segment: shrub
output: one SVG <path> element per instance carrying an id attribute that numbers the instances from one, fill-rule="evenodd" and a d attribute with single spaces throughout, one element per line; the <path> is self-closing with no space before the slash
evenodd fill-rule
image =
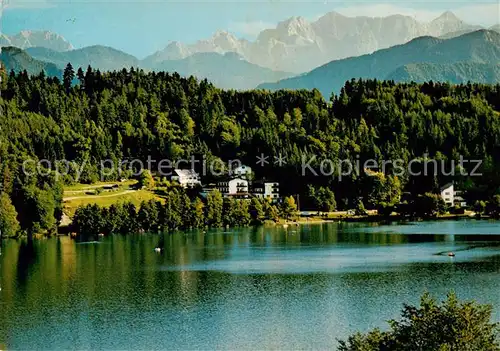
<path id="1" fill-rule="evenodd" d="M 461 350 L 487 351 L 500 350 L 497 324 L 490 322 L 492 307 L 488 305 L 481 305 L 471 301 L 461 303 L 454 294 L 450 293 L 446 301 L 439 303 L 427 293 L 422 296 L 419 307 L 405 305 L 402 311 L 402 317 L 400 321 L 393 320 L 389 321 L 390 331 L 375 329 L 365 334 L 357 333 L 351 336 L 345 341 L 340 341 L 339 350 L 344 351 L 399 350 L 431 350 L 442 351 Z"/>

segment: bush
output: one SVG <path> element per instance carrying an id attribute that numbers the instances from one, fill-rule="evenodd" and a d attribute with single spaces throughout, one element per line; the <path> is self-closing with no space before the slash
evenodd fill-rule
<path id="1" fill-rule="evenodd" d="M 154 180 L 150 171 L 148 170 L 143 170 L 139 177 L 139 183 L 138 183 L 141 188 L 151 189 L 154 188 L 155 184 Z"/>
<path id="2" fill-rule="evenodd" d="M 366 216 L 367 214 L 367 212 L 362 201 L 360 200 L 359 200 L 356 206 L 355 211 L 355 215 L 360 216 Z"/>
<path id="3" fill-rule="evenodd" d="M 419 307 L 404 305 L 401 321 L 389 320 L 390 330 L 386 331 L 375 329 L 365 334 L 357 333 L 351 336 L 345 341 L 340 341 L 339 350 L 344 351 L 399 350 L 425 350 L 448 351 L 454 350 L 463 351 L 468 350 L 487 351 L 500 350 L 497 324 L 490 322 L 492 308 L 488 305 L 481 305 L 474 302 L 459 302 L 454 294 L 450 293 L 446 301 L 439 303 L 428 294 L 423 294 Z"/>

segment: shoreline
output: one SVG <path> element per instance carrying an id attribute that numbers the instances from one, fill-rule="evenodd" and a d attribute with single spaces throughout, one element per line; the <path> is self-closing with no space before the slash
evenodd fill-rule
<path id="1" fill-rule="evenodd" d="M 473 215 L 467 214 L 454 214 L 452 215 L 448 214 L 434 217 L 418 218 L 414 218 L 397 215 L 385 216 L 376 215 L 358 216 L 319 217 L 315 216 L 307 217 L 303 216 L 296 220 L 281 220 L 277 222 L 268 221 L 263 224 L 266 225 L 274 226 L 287 225 L 322 224 L 326 223 L 359 222 L 373 223 L 394 222 L 426 222 L 448 220 L 462 220 L 466 219 L 483 220 L 488 220 L 495 219 L 488 216 L 482 216 L 479 218 Z"/>
<path id="2" fill-rule="evenodd" d="M 426 222 L 450 220 L 464 220 L 468 219 L 475 220 L 495 220 L 489 216 L 484 216 L 478 217 L 468 214 L 450 214 L 424 218 L 413 218 L 401 216 L 400 215 L 382 216 L 371 214 L 373 215 L 361 216 L 351 216 L 325 217 L 312 216 L 308 217 L 304 216 L 300 217 L 296 220 L 281 220 L 277 222 L 270 221 L 268 220 L 259 225 L 251 225 L 248 227 L 265 226 L 275 227 L 282 226 L 296 226 L 316 224 L 341 223 L 376 223 L 399 222 Z M 60 225 L 58 229 L 57 233 L 50 236 L 66 236 L 71 235 L 71 233 L 69 225 Z M 1 240 L 10 239 L 16 239 L 24 237 L 22 235 L 18 237 L 2 237 Z M 34 239 L 39 239 L 42 237 L 46 237 L 42 234 L 34 235 Z M 217 228 L 208 228 L 212 230 Z"/>

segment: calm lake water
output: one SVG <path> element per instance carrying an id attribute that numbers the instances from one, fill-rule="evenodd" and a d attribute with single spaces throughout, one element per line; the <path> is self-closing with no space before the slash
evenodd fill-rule
<path id="1" fill-rule="evenodd" d="M 99 242 L 79 243 L 67 237 L 36 241 L 31 247 L 22 241 L 4 240 L 0 258 L 0 349 L 321 349 L 336 347 L 338 338 L 344 338 L 354 331 L 386 326 L 385 321 L 397 317 L 404 302 L 417 303 L 421 294 L 426 290 L 442 298 L 452 289 L 463 299 L 474 299 L 495 306 L 494 319 L 500 322 L 500 222 L 477 221 L 469 220 L 385 225 L 365 224 L 318 224 L 284 228 L 251 228 L 203 233 L 199 232 L 102 238 Z M 158 244 L 166 249 L 161 254 L 153 251 Z M 456 258 L 446 256 L 447 251 L 455 251 Z"/>

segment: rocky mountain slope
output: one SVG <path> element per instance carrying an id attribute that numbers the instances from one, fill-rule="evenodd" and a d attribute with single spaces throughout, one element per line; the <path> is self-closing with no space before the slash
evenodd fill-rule
<path id="1" fill-rule="evenodd" d="M 34 47 L 43 47 L 58 51 L 63 51 L 72 50 L 73 46 L 64 38 L 60 35 L 49 31 L 30 31 L 26 30 L 15 35 L 9 36 L 2 34 L 0 36 L 0 46 L 11 46 L 23 49 Z"/>
<path id="2" fill-rule="evenodd" d="M 240 54 L 248 61 L 271 69 L 298 73 L 307 71 L 333 60 L 365 54 L 407 42 L 414 38 L 427 35 L 437 37 L 451 33 L 478 30 L 479 26 L 470 25 L 457 18 L 452 12 L 446 12 L 429 23 L 420 22 L 409 16 L 395 15 L 381 18 L 361 17 L 347 17 L 335 12 L 329 12 L 312 23 L 301 17 L 293 17 L 281 22 L 274 28 L 263 30 L 253 42 L 240 39 L 227 32 L 218 32 L 212 37 L 206 40 L 201 40 L 191 45 L 175 42 L 170 44 L 163 50 L 158 52 L 147 58 L 148 61 L 168 59 L 181 59 L 200 52 L 213 52 L 222 53 L 230 51 Z"/>

